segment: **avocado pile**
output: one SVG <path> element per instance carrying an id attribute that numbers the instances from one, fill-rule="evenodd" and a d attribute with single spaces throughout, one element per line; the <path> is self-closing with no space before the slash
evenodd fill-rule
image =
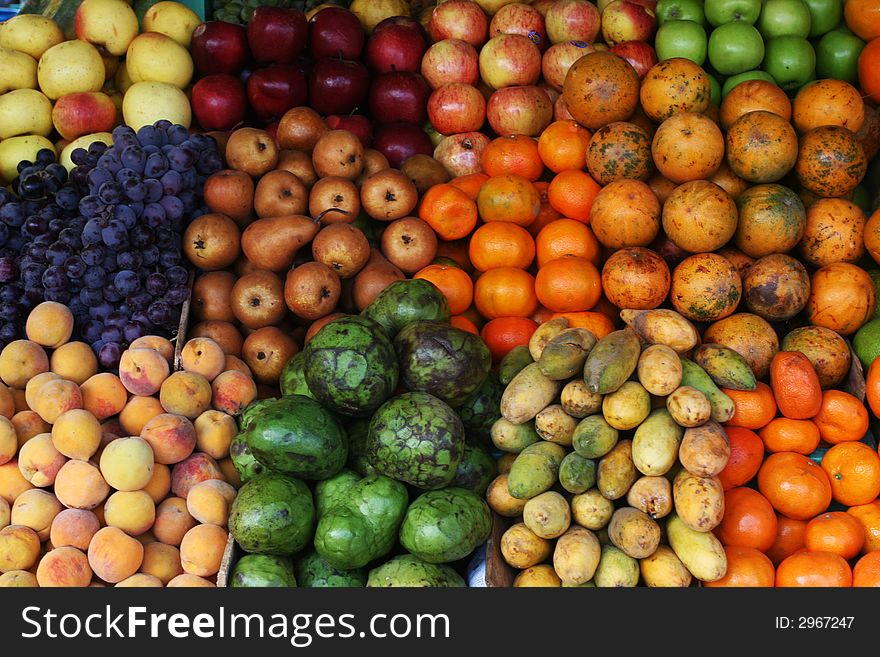
<path id="1" fill-rule="evenodd" d="M 316 587 L 465 586 L 461 571 L 467 557 L 490 536 L 492 517 L 484 495 L 497 470 L 489 451 L 492 425 L 500 418 L 501 382 L 491 370 L 491 354 L 480 337 L 451 326 L 447 300 L 432 283 L 422 280 L 404 280 L 390 284 L 360 316 L 343 317 L 325 325 L 285 367 L 280 384 L 282 397 L 254 402 L 242 413 L 240 430 L 230 452 L 243 483 L 229 519 L 230 532 L 246 555 L 238 561 L 230 577 L 232 587 Z"/>

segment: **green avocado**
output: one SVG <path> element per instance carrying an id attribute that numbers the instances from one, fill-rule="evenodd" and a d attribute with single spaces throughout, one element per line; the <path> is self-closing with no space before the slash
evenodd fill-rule
<path id="1" fill-rule="evenodd" d="M 418 320 L 434 320 L 439 322 L 448 323 L 450 319 L 450 312 L 447 299 L 433 283 L 423 279 L 409 279 L 394 282 L 387 286 L 361 314 L 378 322 L 392 338 L 409 323 Z"/>
<path id="2" fill-rule="evenodd" d="M 396 556 L 384 564 L 373 569 L 369 572 L 366 587 L 466 587 L 464 579 L 452 568 L 444 564 L 430 564 L 410 554 Z"/>
<path id="3" fill-rule="evenodd" d="M 275 473 L 268 473 L 254 477 L 240 488 L 232 506 L 228 523 L 229 530 L 235 540 L 246 552 L 260 554 L 292 555 L 307 545 L 313 534 L 315 526 L 315 510 L 311 493 L 303 481 Z"/>
<path id="4" fill-rule="evenodd" d="M 252 588 L 275 587 L 289 588 L 298 586 L 290 558 L 280 556 L 264 554 L 248 554 L 239 559 L 232 570 L 230 581 L 230 588 Z"/>

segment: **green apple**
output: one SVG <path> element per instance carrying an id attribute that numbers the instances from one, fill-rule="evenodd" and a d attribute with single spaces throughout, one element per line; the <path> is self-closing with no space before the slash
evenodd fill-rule
<path id="1" fill-rule="evenodd" d="M 833 78 L 843 80 L 855 85 L 858 83 L 858 58 L 866 43 L 853 34 L 847 34 L 838 29 L 826 33 L 819 41 L 816 48 L 816 71 L 819 78 Z"/>
<path id="2" fill-rule="evenodd" d="M 705 0 L 704 7 L 705 16 L 708 22 L 714 27 L 733 22 L 741 22 L 752 24 L 756 22 L 761 12 L 762 6 L 761 0 Z"/>
<path id="3" fill-rule="evenodd" d="M 706 32 L 700 24 L 686 20 L 676 20 L 667 22 L 660 26 L 655 36 L 655 50 L 659 61 L 679 57 L 687 58 L 701 66 L 705 63 L 707 52 L 707 39 Z"/>
<path id="4" fill-rule="evenodd" d="M 759 66 L 764 57 L 764 43 L 759 32 L 753 25 L 743 22 L 732 22 L 720 26 L 711 33 L 708 42 L 708 54 L 709 62 L 716 71 L 723 75 L 732 75 L 753 69 Z"/>
<path id="5" fill-rule="evenodd" d="M 722 88 L 721 94 L 723 98 L 727 96 L 733 88 L 739 84 L 748 80 L 758 79 L 767 81 L 776 84 L 775 79 L 767 72 L 760 70 L 750 70 L 727 78 Z"/>
<path id="6" fill-rule="evenodd" d="M 811 16 L 809 8 L 802 0 L 766 0 L 758 21 L 757 26 L 765 40 L 788 35 L 805 38 L 809 35 L 811 26 Z"/>
<path id="7" fill-rule="evenodd" d="M 773 76 L 779 86 L 786 91 L 794 91 L 810 80 L 815 73 L 816 57 L 813 47 L 805 38 L 793 36 L 783 36 L 769 40 L 765 45 L 765 54 L 762 68 Z"/>
<path id="8" fill-rule="evenodd" d="M 10 184 L 14 178 L 18 176 L 17 164 L 24 160 L 34 161 L 38 152 L 43 149 L 55 150 L 54 144 L 45 137 L 38 135 L 26 135 L 13 137 L 0 142 L 0 180 Z"/>
<path id="9" fill-rule="evenodd" d="M 688 20 L 699 24 L 703 24 L 705 20 L 703 4 L 700 0 L 660 0 L 657 4 L 655 14 L 659 25 L 676 20 Z"/>
<path id="10" fill-rule="evenodd" d="M 721 86 L 717 79 L 714 75 L 707 74 L 710 82 L 711 96 L 711 103 L 717 106 L 720 105 L 722 99 Z"/>
<path id="11" fill-rule="evenodd" d="M 843 4 L 842 0 L 803 0 L 809 9 L 811 17 L 811 27 L 808 37 L 813 38 L 823 35 L 835 29 L 841 21 L 843 10 Z"/>
<path id="12" fill-rule="evenodd" d="M 0 96 L 0 139 L 6 139 L 17 136 L 30 134 L 48 137 L 53 130 L 52 113 L 52 103 L 42 92 L 31 89 L 17 89 Z"/>

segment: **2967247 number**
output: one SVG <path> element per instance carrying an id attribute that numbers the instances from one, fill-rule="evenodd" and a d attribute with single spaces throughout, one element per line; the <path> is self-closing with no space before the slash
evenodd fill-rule
<path id="1" fill-rule="evenodd" d="M 780 616 L 776 618 L 775 625 L 776 629 L 851 629 L 854 622 L 854 616 L 844 616 L 840 617 L 830 616 L 803 616 L 793 618 L 789 617 Z"/>

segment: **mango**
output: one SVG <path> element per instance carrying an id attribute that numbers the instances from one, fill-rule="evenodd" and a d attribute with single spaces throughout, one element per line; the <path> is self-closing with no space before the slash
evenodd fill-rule
<path id="1" fill-rule="evenodd" d="M 536 430 L 533 423 L 528 422 L 520 424 L 514 424 L 503 418 L 499 418 L 493 425 L 490 433 L 491 439 L 496 448 L 504 452 L 518 454 L 529 445 L 540 441 L 541 439 Z"/>
<path id="2" fill-rule="evenodd" d="M 666 525 L 666 533 L 670 547 L 692 575 L 702 581 L 717 581 L 725 575 L 727 570 L 727 561 L 726 554 L 720 541 L 710 531 L 700 532 L 688 527 L 678 515 L 674 513 L 667 518 Z"/>
<path id="3" fill-rule="evenodd" d="M 612 500 L 618 499 L 625 496 L 638 477 L 638 472 L 633 462 L 632 455 L 632 440 L 622 440 L 600 460 L 597 472 L 597 486 L 602 495 Z"/>
<path id="4" fill-rule="evenodd" d="M 557 482 L 559 466 L 565 454 L 564 448 L 559 445 L 545 441 L 533 444 L 523 450 L 516 458 L 509 474 L 508 487 L 511 496 L 518 499 L 529 499 L 538 495 L 552 487 Z"/>
<path id="5" fill-rule="evenodd" d="M 572 516 L 576 523 L 593 531 L 598 531 L 606 527 L 610 520 L 614 511 L 614 503 L 602 495 L 596 487 L 585 492 L 574 496 L 571 501 Z"/>
<path id="6" fill-rule="evenodd" d="M 619 434 L 618 430 L 611 426 L 602 415 L 592 415 L 583 419 L 576 427 L 572 439 L 572 446 L 575 452 L 585 458 L 599 458 L 611 451 L 617 443 Z"/>
<path id="7" fill-rule="evenodd" d="M 588 355 L 597 342 L 595 335 L 587 329 L 575 328 L 564 330 L 548 342 L 542 351 L 538 364 L 541 371 L 544 375 L 553 380 L 566 380 L 571 378 L 581 371 Z"/>
<path id="8" fill-rule="evenodd" d="M 554 491 L 547 491 L 528 500 L 523 511 L 523 521 L 528 528 L 539 537 L 546 539 L 553 539 L 563 535 L 570 525 L 571 519 L 570 508 L 566 499 L 560 494 Z"/>
<path id="9" fill-rule="evenodd" d="M 552 404 L 538 413 L 535 418 L 535 430 L 542 439 L 557 443 L 566 446 L 571 445 L 573 434 L 578 423 L 576 419 L 568 415 L 560 404 Z"/>
<path id="10" fill-rule="evenodd" d="M 553 555 L 553 568 L 562 581 L 563 585 L 580 586 L 592 580 L 601 558 L 601 545 L 593 532 L 583 527 L 573 526 L 566 531 L 557 541 Z"/>
<path id="11" fill-rule="evenodd" d="M 570 381 L 564 386 L 560 394 L 560 403 L 567 414 L 578 419 L 582 419 L 599 411 L 603 397 L 597 393 L 590 392 L 582 378 L 578 378 Z"/>
<path id="12" fill-rule="evenodd" d="M 585 492 L 594 486 L 596 482 L 596 464 L 594 460 L 585 458 L 574 452 L 566 455 L 561 462 L 559 470 L 559 479 L 560 483 L 565 490 L 571 493 L 577 494 Z"/>
<path id="13" fill-rule="evenodd" d="M 554 401 L 561 390 L 562 384 L 547 377 L 541 373 L 538 363 L 532 363 L 517 374 L 504 391 L 501 401 L 501 412 L 503 417 L 514 424 L 521 424 L 532 419 L 542 410 Z"/>
<path id="14" fill-rule="evenodd" d="M 518 499 L 511 496 L 508 489 L 508 474 L 504 473 L 498 475 L 489 485 L 486 494 L 487 503 L 494 512 L 504 517 L 517 517 L 521 515 L 527 501 Z"/>
<path id="15" fill-rule="evenodd" d="M 625 431 L 637 427 L 649 415 L 651 408 L 651 402 L 650 395 L 641 384 L 635 381 L 627 381 L 616 390 L 604 396 L 602 403 L 602 410 L 603 416 L 610 426 L 620 431 Z"/>
<path id="16" fill-rule="evenodd" d="M 636 559 L 628 555 L 624 551 L 612 544 L 604 544 L 601 549 L 601 555 L 593 579 L 597 587 L 636 587 L 639 577 L 639 565 Z"/>
<path id="17" fill-rule="evenodd" d="M 638 380 L 650 394 L 662 397 L 670 394 L 681 385 L 682 368 L 679 356 L 673 349 L 665 345 L 656 344 L 649 346 L 642 351 L 637 367 Z"/>
<path id="18" fill-rule="evenodd" d="M 605 394 L 615 391 L 621 387 L 635 370 L 637 366 L 641 348 L 638 337 L 632 330 L 625 329 L 612 332 L 597 342 L 587 357 L 584 367 L 584 379 L 589 390 L 594 393 Z"/>
<path id="19" fill-rule="evenodd" d="M 528 346 L 532 360 L 537 362 L 540 359 L 544 349 L 549 342 L 560 333 L 569 328 L 569 322 L 567 318 L 563 317 L 559 317 L 548 321 L 541 324 L 535 331 L 530 338 Z"/>
<path id="20" fill-rule="evenodd" d="M 680 354 L 687 352 L 699 343 L 699 334 L 695 326 L 688 320 L 677 312 L 667 309 L 639 310 L 626 309 L 621 311 L 620 315 L 622 320 L 643 340 L 649 344 L 661 344 L 669 347 Z"/>
<path id="21" fill-rule="evenodd" d="M 505 386 L 524 368 L 533 361 L 527 345 L 518 345 L 509 351 L 502 359 L 499 365 L 498 374 L 499 381 Z"/>
<path id="22" fill-rule="evenodd" d="M 717 386 L 734 390 L 755 390 L 757 385 L 755 376 L 746 360 L 738 353 L 732 349 L 715 344 L 703 344 L 696 348 L 693 353 L 694 361 L 707 372 Z"/>
<path id="23" fill-rule="evenodd" d="M 520 522 L 513 525 L 505 531 L 500 540 L 500 550 L 505 561 L 513 567 L 523 569 L 531 567 L 544 561 L 552 552 L 551 542 L 538 536 L 527 527 L 524 523 Z"/>

